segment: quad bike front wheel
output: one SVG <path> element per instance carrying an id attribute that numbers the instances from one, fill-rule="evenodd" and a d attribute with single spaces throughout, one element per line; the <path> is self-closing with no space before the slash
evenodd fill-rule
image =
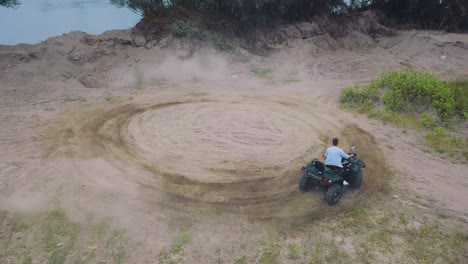
<path id="1" fill-rule="evenodd" d="M 299 188 L 301 192 L 306 192 L 310 190 L 309 183 L 310 180 L 309 179 L 306 175 L 303 175 L 299 183 Z"/>
<path id="2" fill-rule="evenodd" d="M 354 182 L 351 187 L 356 189 L 360 189 L 362 185 L 363 177 L 363 172 L 361 169 L 356 175 L 355 180 L 354 178 Z"/>
<path id="3" fill-rule="evenodd" d="M 334 204 L 338 203 L 342 195 L 342 191 L 343 189 L 341 185 L 337 184 L 333 184 L 326 190 L 325 194 L 325 198 L 326 202 L 330 205 L 334 205 Z"/>

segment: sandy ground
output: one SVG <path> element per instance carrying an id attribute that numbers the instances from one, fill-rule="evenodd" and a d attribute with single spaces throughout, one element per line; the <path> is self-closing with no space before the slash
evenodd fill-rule
<path id="1" fill-rule="evenodd" d="M 51 39 L 36 46 L 0 46 L 0 208 L 7 212 L 31 215 L 58 208 L 64 210 L 73 222 L 81 223 L 105 221 L 114 228 L 125 230 L 129 238 L 127 263 L 153 263 L 181 231 L 191 230 L 195 251 L 178 262 L 193 263 L 214 262 L 221 248 L 226 259 L 237 257 L 238 251 L 256 253 L 243 247 L 258 243 L 270 230 L 290 231 L 299 222 L 306 225 L 320 219 L 321 211 L 334 212 L 368 201 L 400 204 L 405 197 L 414 194 L 429 201 L 430 206 L 446 213 L 466 230 L 468 219 L 468 181 L 466 164 L 455 164 L 429 153 L 420 141 L 417 132 L 409 132 L 340 110 L 337 102 L 340 89 L 358 83 L 363 85 L 387 70 L 409 68 L 427 70 L 445 79 L 468 77 L 468 35 L 415 32 L 400 32 L 398 36 L 378 39 L 373 47 L 353 50 L 318 50 L 306 41 L 298 41 L 265 57 L 244 52 L 232 54 L 219 53 L 207 48 L 196 52 L 191 58 L 181 59 L 170 49 L 136 47 L 116 44 L 122 32 L 111 32 L 93 38 L 78 32 Z M 300 194 L 297 186 L 302 165 L 313 158 L 319 157 L 334 136 L 340 137 L 343 149 L 356 144 L 358 153 L 367 164 L 363 189 L 359 192 L 346 191 L 341 203 L 330 210 L 319 193 Z M 91 48 L 85 43 L 99 42 Z"/>

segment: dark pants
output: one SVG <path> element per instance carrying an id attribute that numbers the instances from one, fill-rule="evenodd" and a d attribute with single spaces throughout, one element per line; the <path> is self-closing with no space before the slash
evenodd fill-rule
<path id="1" fill-rule="evenodd" d="M 342 172 L 343 170 L 343 168 L 337 166 L 331 165 L 327 165 L 325 166 L 336 172 Z"/>

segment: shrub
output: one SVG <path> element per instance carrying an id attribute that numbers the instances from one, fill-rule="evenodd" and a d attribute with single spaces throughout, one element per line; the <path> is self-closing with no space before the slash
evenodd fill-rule
<path id="1" fill-rule="evenodd" d="M 437 114 L 442 120 L 446 120 L 452 117 L 457 109 L 454 95 L 445 83 L 428 73 L 407 70 L 391 72 L 383 75 L 377 79 L 372 81 L 370 85 L 366 87 L 361 87 L 357 86 L 345 89 L 341 92 L 340 99 L 340 103 L 356 105 L 367 113 L 381 101 L 388 111 L 396 113 L 409 112 L 423 108 L 425 110 L 433 108 Z M 459 108 L 465 109 L 461 102 Z"/>
<path id="2" fill-rule="evenodd" d="M 454 108 L 455 114 L 465 119 L 465 120 L 468 119 L 468 80 L 455 80 L 457 81 L 453 81 L 447 82 L 447 85 L 451 91 L 453 96 L 454 100 L 455 107 Z"/>
<path id="3" fill-rule="evenodd" d="M 405 71 L 390 72 L 381 76 L 377 81 L 372 83 L 368 90 L 376 90 L 385 87 L 389 89 L 383 96 L 383 102 L 388 109 L 397 112 L 401 112 L 407 110 L 411 107 L 417 106 L 424 107 L 432 106 L 443 120 L 450 117 L 454 114 L 455 106 L 455 102 L 452 94 L 449 88 L 440 80 L 431 74 L 422 72 L 412 71 L 405 70 Z"/>
<path id="4" fill-rule="evenodd" d="M 359 104 L 357 105 L 364 103 L 369 99 L 360 86 L 356 85 L 354 87 L 350 87 L 343 89 L 340 95 L 339 99 L 341 103 L 350 104 Z"/>
<path id="5" fill-rule="evenodd" d="M 190 24 L 186 22 L 180 21 L 178 21 L 174 23 L 172 27 L 172 33 L 175 37 L 180 38 L 187 37 L 189 34 L 190 28 Z"/>
<path id="6" fill-rule="evenodd" d="M 423 114 L 421 121 L 423 126 L 427 128 L 433 128 L 437 125 L 436 118 L 434 116 L 426 114 Z"/>
<path id="7" fill-rule="evenodd" d="M 176 21 L 172 26 L 172 34 L 177 38 L 182 38 L 189 37 L 197 39 L 202 40 L 206 39 L 206 33 L 201 29 L 197 26 L 189 22 L 181 21 Z"/>
<path id="8" fill-rule="evenodd" d="M 215 35 L 212 40 L 214 48 L 218 50 L 224 51 L 225 50 L 231 50 L 235 49 L 236 46 L 234 42 L 223 37 L 216 35 Z"/>

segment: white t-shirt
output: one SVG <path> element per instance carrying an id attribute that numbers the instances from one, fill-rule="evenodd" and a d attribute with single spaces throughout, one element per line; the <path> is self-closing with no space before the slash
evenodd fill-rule
<path id="1" fill-rule="evenodd" d="M 349 155 L 347 154 L 341 149 L 335 146 L 332 146 L 327 149 L 325 153 L 326 159 L 325 165 L 331 165 L 335 166 L 340 167 L 342 168 L 342 164 L 341 162 L 344 157 L 345 159 L 349 158 Z"/>

